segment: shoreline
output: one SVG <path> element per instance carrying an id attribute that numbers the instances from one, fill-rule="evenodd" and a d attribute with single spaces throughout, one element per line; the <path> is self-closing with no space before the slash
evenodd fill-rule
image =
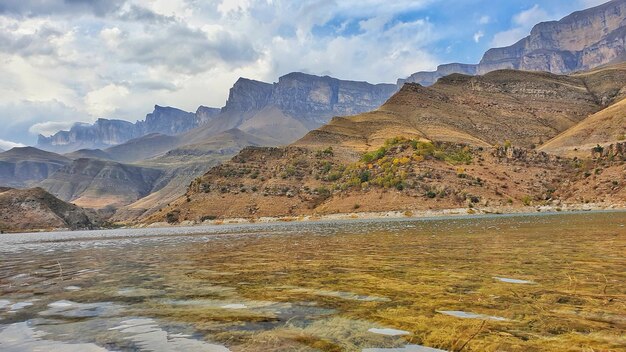
<path id="1" fill-rule="evenodd" d="M 444 209 L 383 211 L 379 212 L 358 212 L 317 215 L 247 218 L 231 218 L 202 221 L 186 221 L 176 224 L 161 222 L 148 224 L 121 225 L 117 227 L 106 227 L 88 230 L 84 229 L 70 229 L 66 228 L 5 231 L 2 235 L 37 233 L 55 233 L 89 231 L 103 231 L 119 229 L 155 229 L 217 227 L 228 225 L 253 225 L 299 223 L 307 223 L 331 221 L 388 220 L 431 220 L 460 219 L 480 216 L 501 215 L 506 216 L 543 214 L 544 215 L 553 215 L 573 213 L 596 212 L 626 212 L 626 204 L 587 203 L 589 204 L 564 204 L 557 206 L 553 205 L 518 207 L 511 207 L 507 206 L 497 207 L 453 208 Z"/>
<path id="2" fill-rule="evenodd" d="M 339 213 L 320 215 L 300 215 L 276 217 L 242 218 L 231 218 L 208 220 L 202 222 L 189 220 L 174 224 L 163 222 L 125 226 L 120 228 L 153 228 L 186 227 L 217 226 L 243 224 L 263 224 L 296 222 L 301 223 L 320 221 L 380 220 L 391 219 L 402 219 L 455 218 L 469 217 L 480 215 L 500 215 L 545 214 L 556 214 L 578 212 L 609 211 L 626 211 L 626 205 L 594 203 L 586 204 L 563 204 L 558 206 L 552 205 L 517 207 L 510 207 L 506 206 L 498 207 L 452 208 L 444 209 L 414 210 L 401 210 L 374 212 L 361 212 Z"/>

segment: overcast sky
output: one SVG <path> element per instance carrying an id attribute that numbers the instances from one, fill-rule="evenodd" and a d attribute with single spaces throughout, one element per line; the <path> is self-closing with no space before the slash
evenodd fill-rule
<path id="1" fill-rule="evenodd" d="M 509 45 L 527 35 L 535 23 L 560 18 L 569 13 L 605 2 L 598 0 L 316 0 L 0 0 L 0 148 L 7 149 L 16 143 L 35 144 L 37 132 L 48 135 L 77 121 L 91 122 L 100 117 L 139 121 L 157 104 L 193 111 L 200 105 L 220 107 L 224 105 L 230 87 L 240 76 L 270 82 L 276 81 L 279 76 L 295 71 L 375 83 L 395 81 L 416 71 L 433 69 L 439 64 L 453 61 L 475 63 L 489 47 Z"/>

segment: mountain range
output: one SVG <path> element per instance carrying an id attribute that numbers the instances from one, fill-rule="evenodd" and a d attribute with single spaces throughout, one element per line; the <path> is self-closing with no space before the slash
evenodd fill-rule
<path id="1" fill-rule="evenodd" d="M 379 106 L 396 91 L 395 85 L 389 84 L 372 85 L 366 82 L 357 82 L 340 80 L 326 76 L 322 77 L 298 73 L 292 73 L 279 78 L 278 82 L 273 84 L 241 78 L 231 88 L 226 105 L 220 109 L 201 106 L 193 113 L 170 107 L 155 106 L 154 111 L 146 116 L 145 120 L 132 123 L 121 120 L 98 119 L 94 124 L 76 124 L 68 131 L 61 131 L 49 137 L 40 135 L 37 144 L 38 148 L 59 153 L 68 153 L 83 149 L 102 149 L 111 148 L 131 141 L 136 146 L 147 146 L 151 149 L 163 152 L 185 144 L 201 143 L 204 138 L 235 128 L 262 138 L 268 138 L 277 143 L 289 143 L 299 138 L 312 129 L 322 125 L 334 116 L 350 115 L 371 110 Z M 132 158 L 118 156 L 117 160 L 126 161 L 141 159 L 154 155 L 143 155 Z M 120 155 L 116 150 L 112 149 L 109 154 Z M 167 137 L 179 135 L 179 140 Z"/>
<path id="2" fill-rule="evenodd" d="M 607 64 L 623 61 L 626 54 L 625 46 L 626 36 L 626 0 L 613 0 L 599 6 L 573 13 L 560 20 L 540 23 L 533 28 L 530 35 L 507 47 L 489 49 L 478 64 L 461 64 L 457 63 L 442 65 L 432 72 L 418 72 L 405 79 L 398 80 L 398 86 L 407 83 L 419 83 L 423 85 L 432 85 L 440 78 L 455 73 L 470 75 L 483 74 L 496 70 L 509 69 L 550 72 L 560 74 L 592 69 Z"/>
<path id="3" fill-rule="evenodd" d="M 481 76 L 451 75 L 441 79 L 430 88 L 408 83 L 376 111 L 347 117 L 338 117 L 289 146 L 276 148 L 246 148 L 230 161 L 212 169 L 189 186 L 186 193 L 174 202 L 140 221 L 150 223 L 202 222 L 207 219 L 277 217 L 347 213 L 355 211 L 425 210 L 459 208 L 474 209 L 496 207 L 553 206 L 557 207 L 583 203 L 593 203 L 614 206 L 626 200 L 626 141 L 614 142 L 614 136 L 601 140 L 602 147 L 584 147 L 586 163 L 563 155 L 545 153 L 537 143 L 548 141 L 545 148 L 589 125 L 588 118 L 595 124 L 596 116 L 603 116 L 607 126 L 615 126 L 622 117 L 611 110 L 622 108 L 626 92 L 626 63 L 585 72 L 567 75 L 511 70 L 497 70 Z"/>

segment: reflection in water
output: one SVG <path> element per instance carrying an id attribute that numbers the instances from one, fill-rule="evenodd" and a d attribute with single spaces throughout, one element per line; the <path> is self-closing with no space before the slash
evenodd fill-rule
<path id="1" fill-rule="evenodd" d="M 409 351 L 478 351 L 539 351 L 568 350 L 572 345 L 591 350 L 624 350 L 626 279 L 624 256 L 626 245 L 626 212 L 548 216 L 502 216 L 420 221 L 397 220 L 217 226 L 205 228 L 152 229 L 8 235 L 0 235 L 0 351 L 170 351 Z"/>
<path id="2" fill-rule="evenodd" d="M 45 339 L 46 334 L 41 332 L 36 331 L 25 322 L 12 324 L 0 331 L 0 347 L 3 352 L 27 352 L 31 351 L 62 352 L 106 352 L 106 349 L 91 343 L 66 343 Z"/>

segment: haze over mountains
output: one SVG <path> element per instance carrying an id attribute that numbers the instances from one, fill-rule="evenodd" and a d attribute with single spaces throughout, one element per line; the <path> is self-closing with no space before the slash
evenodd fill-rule
<path id="1" fill-rule="evenodd" d="M 550 72 L 560 74 L 591 69 L 606 64 L 623 61 L 625 53 L 626 30 L 625 25 L 626 2 L 622 0 L 614 0 L 596 7 L 573 13 L 558 21 L 539 23 L 533 28 L 530 35 L 508 47 L 490 49 L 484 55 L 479 64 L 461 64 L 457 63 L 442 65 L 434 72 L 418 72 L 405 79 L 398 80 L 398 84 L 409 83 L 419 83 L 423 85 L 432 85 L 440 78 L 453 73 L 460 73 L 470 75 L 482 74 L 501 69 L 509 69 Z"/>

